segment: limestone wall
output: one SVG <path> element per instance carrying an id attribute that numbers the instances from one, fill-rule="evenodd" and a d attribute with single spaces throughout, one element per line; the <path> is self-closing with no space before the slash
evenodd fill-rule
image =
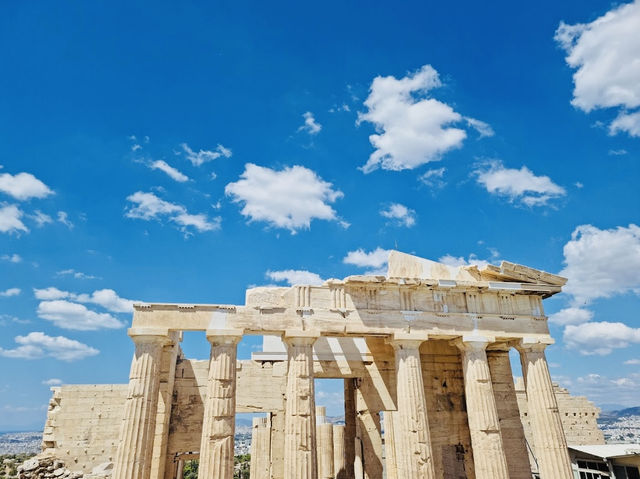
<path id="1" fill-rule="evenodd" d="M 71 385 L 52 388 L 53 396 L 50 401 L 43 437 L 43 451 L 63 461 L 69 470 L 74 471 L 90 472 L 94 467 L 106 462 L 113 461 L 116 455 L 123 414 L 123 407 L 127 393 L 127 385 Z"/>

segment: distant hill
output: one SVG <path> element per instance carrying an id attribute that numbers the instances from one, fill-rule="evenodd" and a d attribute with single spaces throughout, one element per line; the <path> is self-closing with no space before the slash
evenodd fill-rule
<path id="1" fill-rule="evenodd" d="M 626 408 L 618 410 L 602 412 L 598 421 L 598 422 L 602 424 L 606 424 L 617 420 L 622 417 L 636 416 L 640 416 L 640 406 L 635 407 Z"/>

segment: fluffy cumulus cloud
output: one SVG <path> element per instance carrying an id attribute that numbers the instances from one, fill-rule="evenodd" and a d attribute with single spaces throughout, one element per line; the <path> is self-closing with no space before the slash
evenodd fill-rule
<path id="1" fill-rule="evenodd" d="M 4 204 L 0 203 L 0 232 L 5 233 L 11 233 L 28 232 L 29 230 L 22 221 L 22 218 L 24 214 L 22 210 L 15 205 L 9 204 Z"/>
<path id="2" fill-rule="evenodd" d="M 343 259 L 343 263 L 353 265 L 362 268 L 370 268 L 365 274 L 386 275 L 386 271 L 390 250 L 388 250 L 378 247 L 374 250 L 367 252 L 361 248 L 348 252 L 346 256 Z"/>
<path id="3" fill-rule="evenodd" d="M 525 166 L 518 169 L 506 168 L 501 161 L 492 161 L 480 165 L 474 172 L 478 183 L 484 187 L 489 193 L 505 197 L 512 202 L 519 202 L 530 207 L 547 205 L 550 200 L 566 195 L 564 188 L 556 184 L 547 176 L 537 176 Z"/>
<path id="4" fill-rule="evenodd" d="M 461 146 L 468 134 L 462 127 L 466 121 L 469 126 L 479 131 L 481 135 L 489 136 L 493 133 L 489 125 L 478 120 L 465 118 L 448 105 L 428 96 L 429 91 L 442 85 L 437 71 L 429 65 L 425 65 L 417 71 L 399 79 L 392 76 L 378 76 L 372 82 L 369 95 L 364 104 L 367 110 L 359 114 L 358 122 L 370 122 L 375 126 L 376 132 L 368 138 L 375 149 L 362 169 L 366 174 L 378 168 L 393 170 L 413 169 L 423 164 L 439 160 L 444 153 Z"/>
<path id="5" fill-rule="evenodd" d="M 610 133 L 625 131 L 636 136 L 640 136 L 640 113 L 627 114 L 626 111 L 640 106 L 640 50 L 640 0 L 636 1 L 617 6 L 592 22 L 572 25 L 561 23 L 556 32 L 555 39 L 567 53 L 566 61 L 571 68 L 576 69 L 573 77 L 574 87 L 572 104 L 586 112 L 599 108 L 621 107 L 621 115 L 611 125 Z"/>
<path id="6" fill-rule="evenodd" d="M 7 173 L 0 174 L 0 192 L 7 194 L 20 201 L 27 200 L 33 198 L 43 198 L 53 194 L 49 187 L 30 173 L 21 172 L 15 175 Z"/>
<path id="7" fill-rule="evenodd" d="M 62 299 L 70 297 L 71 293 L 69 292 L 60 290 L 54 287 L 47 287 L 49 288 L 38 289 L 34 289 L 34 295 L 36 299 L 43 300 L 49 300 Z"/>
<path id="8" fill-rule="evenodd" d="M 116 329 L 124 327 L 124 323 L 114 317 L 108 313 L 99 313 L 91 310 L 81 304 L 75 303 L 65 300 L 54 300 L 50 301 L 42 301 L 38 306 L 37 313 L 40 318 L 51 321 L 58 327 L 65 329 L 86 331 L 104 329 Z"/>
<path id="9" fill-rule="evenodd" d="M 626 132 L 631 136 L 636 137 L 640 137 L 640 111 L 636 111 L 635 113 L 631 113 L 621 112 L 611 124 L 609 129 L 610 133 L 614 135 L 621 131 Z"/>
<path id="10" fill-rule="evenodd" d="M 239 180 L 226 185 L 225 192 L 234 202 L 242 204 L 241 214 L 251 221 L 263 221 L 274 227 L 289 229 L 293 233 L 300 229 L 309 229 L 312 219 L 331 220 L 338 220 L 335 210 L 329 205 L 344 195 L 333 188 L 332 184 L 323 180 L 313 171 L 302 166 L 294 166 L 276 170 L 248 163 Z"/>
<path id="11" fill-rule="evenodd" d="M 286 282 L 290 285 L 308 285 L 317 286 L 321 285 L 325 282 L 318 274 L 304 270 L 282 270 L 280 271 L 267 271 L 266 276 L 272 280 L 278 282 Z"/>
<path id="12" fill-rule="evenodd" d="M 604 322 L 590 322 L 579 325 L 570 325 L 566 326 L 563 336 L 563 341 L 568 348 L 577 349 L 582 355 L 607 355 L 611 353 L 613 349 L 624 348 L 628 347 L 633 344 L 640 344 L 640 328 L 633 328 L 621 322 Z"/>
<path id="13" fill-rule="evenodd" d="M 593 311 L 585 308 L 575 307 L 568 307 L 550 315 L 548 320 L 552 323 L 563 326 L 568 325 L 575 325 L 585 323 L 590 321 L 593 319 L 594 315 Z"/>
<path id="14" fill-rule="evenodd" d="M 315 135 L 319 133 L 322 129 L 322 125 L 315 120 L 314 115 L 310 112 L 306 112 L 303 114 L 304 122 L 298 129 L 298 131 L 304 131 L 311 135 Z"/>
<path id="15" fill-rule="evenodd" d="M 225 158 L 230 158 L 232 155 L 232 151 L 220 144 L 213 150 L 203 150 L 195 151 L 189 147 L 188 143 L 182 143 L 181 147 L 186 158 L 195 166 L 200 166 L 205 163 L 222 157 Z"/>
<path id="16" fill-rule="evenodd" d="M 39 289 L 34 289 L 34 295 L 40 302 L 37 311 L 39 317 L 53 322 L 56 326 L 67 329 L 78 330 L 116 329 L 124 326 L 123 322 L 109 313 L 131 313 L 133 309 L 133 304 L 139 301 L 122 298 L 112 289 L 103 289 L 94 291 L 90 294 L 84 293 L 80 294 L 61 290 L 54 287 Z M 98 305 L 108 312 L 98 312 L 87 308 L 85 304 Z"/>
<path id="17" fill-rule="evenodd" d="M 411 227 L 415 225 L 416 221 L 415 210 L 410 209 L 403 205 L 398 203 L 391 203 L 388 207 L 381 210 L 380 215 L 392 221 L 394 224 L 407 227 Z"/>
<path id="18" fill-rule="evenodd" d="M 158 160 L 150 163 L 149 166 L 152 169 L 161 171 L 168 175 L 169 177 L 178 182 L 186 182 L 190 179 L 181 172 L 175 168 L 169 165 L 166 161 L 162 160 Z"/>
<path id="19" fill-rule="evenodd" d="M 221 220 L 219 217 L 211 218 L 204 214 L 190 214 L 184 206 L 163 200 L 151 192 L 143 192 L 139 191 L 126 198 L 132 205 L 127 209 L 125 215 L 130 218 L 146 220 L 147 221 L 154 220 L 161 221 L 166 219 L 176 224 L 180 230 L 187 234 L 194 230 L 201 232 L 219 229 Z"/>
<path id="20" fill-rule="evenodd" d="M 566 243 L 563 250 L 565 267 L 559 274 L 568 278 L 564 291 L 573 297 L 575 304 L 581 304 L 600 298 L 608 298 L 616 295 L 628 293 L 640 294 L 640 230 L 639 226 L 632 224 L 627 227 L 620 227 L 602 230 L 592 225 L 580 225 L 573 231 L 570 241 Z"/>
<path id="21" fill-rule="evenodd" d="M 19 345 L 13 349 L 4 349 L 0 348 L 0 356 L 11 358 L 28 359 L 52 358 L 68 362 L 82 359 L 99 354 L 98 350 L 82 343 L 62 336 L 53 337 L 47 335 L 42 332 L 32 332 L 24 336 L 15 336 L 15 342 Z"/>
<path id="22" fill-rule="evenodd" d="M 133 313 L 133 304 L 142 302 L 141 301 L 126 299 L 121 297 L 112 289 L 106 289 L 96 290 L 89 294 L 84 293 L 80 294 L 67 291 L 60 290 L 54 287 L 50 287 L 42 289 L 34 289 L 34 295 L 38 300 L 47 301 L 65 299 L 81 303 L 89 303 L 98 305 L 113 313 Z"/>

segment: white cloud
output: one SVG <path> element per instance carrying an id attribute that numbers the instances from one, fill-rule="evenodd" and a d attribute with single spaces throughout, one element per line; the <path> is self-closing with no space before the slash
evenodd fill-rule
<path id="1" fill-rule="evenodd" d="M 399 79 L 392 76 L 378 76 L 372 82 L 368 98 L 364 101 L 367 111 L 358 114 L 358 123 L 365 121 L 373 124 L 377 132 L 368 138 L 375 149 L 362 169 L 364 173 L 368 173 L 378 168 L 393 170 L 413 169 L 423 164 L 439 160 L 444 153 L 461 146 L 467 135 L 466 130 L 452 126 L 462 122 L 466 119 L 446 104 L 427 96 L 429 91 L 441 85 L 438 72 L 429 65 L 425 65 L 417 71 Z M 488 134 L 490 127 L 485 123 L 470 118 L 473 128 L 481 128 Z"/>
<path id="2" fill-rule="evenodd" d="M 52 378 L 47 380 L 42 381 L 43 386 L 44 385 L 53 386 L 58 386 L 62 384 L 64 382 L 60 379 L 56 378 Z"/>
<path id="3" fill-rule="evenodd" d="M 157 169 L 162 171 L 174 180 L 178 182 L 185 182 L 189 181 L 189 178 L 181 172 L 175 168 L 171 166 L 163 160 L 158 160 L 150 163 L 149 167 L 152 169 Z"/>
<path id="4" fill-rule="evenodd" d="M 200 166 L 206 162 L 214 160 L 221 157 L 230 158 L 232 155 L 232 151 L 219 143 L 214 151 L 209 150 L 200 150 L 197 152 L 190 148 L 187 143 L 182 143 L 181 146 L 187 158 L 193 165 Z"/>
<path id="5" fill-rule="evenodd" d="M 622 131 L 626 132 L 633 137 L 640 137 L 640 111 L 636 111 L 635 113 L 629 113 L 621 112 L 611 124 L 609 128 L 610 135 L 614 135 Z M 639 58 L 638 62 L 640 62 Z"/>
<path id="6" fill-rule="evenodd" d="M 444 174 L 446 170 L 445 166 L 440 168 L 428 170 L 417 179 L 427 186 L 435 189 L 438 188 L 442 188 L 447 184 L 443 179 Z"/>
<path id="7" fill-rule="evenodd" d="M 10 297 L 19 295 L 21 293 L 21 289 L 19 288 L 10 288 L 4 291 L 0 291 L 0 297 Z"/>
<path id="8" fill-rule="evenodd" d="M 598 298 L 606 298 L 631 292 L 635 294 L 640 294 L 640 230 L 639 226 L 632 224 L 627 227 L 618 227 L 613 229 L 601 230 L 591 225 L 580 225 L 573 231 L 570 241 L 566 243 L 563 250 L 565 267 L 559 274 L 568 278 L 564 291 L 573 297 L 576 306 Z"/>
<path id="9" fill-rule="evenodd" d="M 43 301 L 47 301 L 65 299 L 81 303 L 88 303 L 100 305 L 107 310 L 114 313 L 133 313 L 133 304 L 142 302 L 138 300 L 132 300 L 120 297 L 113 289 L 106 289 L 96 290 L 89 294 L 84 293 L 80 294 L 60 290 L 54 287 L 50 287 L 43 289 L 34 289 L 35 298 Z"/>
<path id="10" fill-rule="evenodd" d="M 564 188 L 556 184 L 547 176 L 537 176 L 524 165 L 520 170 L 507 168 L 499 161 L 492 161 L 479 166 L 473 173 L 477 178 L 477 182 L 483 186 L 489 193 L 507 197 L 511 202 L 519 201 L 528 206 L 545 206 L 550 200 L 566 195 Z"/>
<path id="11" fill-rule="evenodd" d="M 70 302 L 70 301 L 59 299 L 60 300 L 44 301 L 40 302 L 37 313 L 40 318 L 51 321 L 57 326 L 64 329 L 79 330 L 85 331 L 103 329 L 117 329 L 123 327 L 124 323 L 107 313 L 98 313 L 87 308 L 84 305 Z"/>
<path id="12" fill-rule="evenodd" d="M 584 308 L 574 307 L 568 307 L 550 315 L 549 318 L 549 322 L 562 326 L 569 325 L 575 325 L 585 323 L 591 321 L 594 315 L 593 311 Z"/>
<path id="13" fill-rule="evenodd" d="M 479 138 L 487 137 L 491 137 L 495 135 L 495 133 L 491 126 L 487 123 L 470 117 L 465 117 L 465 121 L 466 121 L 468 125 L 475 129 L 479 134 Z"/>
<path id="14" fill-rule="evenodd" d="M 69 229 L 73 229 L 74 228 L 74 224 L 68 219 L 68 215 L 66 212 L 62 211 L 58 211 L 57 214 L 57 221 L 68 227 Z"/>
<path id="15" fill-rule="evenodd" d="M 304 124 L 298 128 L 298 131 L 305 131 L 311 135 L 315 135 L 319 133 L 322 129 L 322 125 L 316 122 L 315 118 L 311 112 L 307 111 L 302 115 L 304 119 Z"/>
<path id="16" fill-rule="evenodd" d="M 15 205 L 1 205 L 0 210 L 0 232 L 5 233 L 16 233 L 21 231 L 28 232 L 29 230 L 21 220 L 24 212 Z"/>
<path id="17" fill-rule="evenodd" d="M 53 222 L 52 218 L 48 215 L 38 210 L 36 210 L 32 215 L 28 215 L 29 217 L 35 221 L 37 226 L 40 227 Z"/>
<path id="18" fill-rule="evenodd" d="M 54 337 L 46 335 L 42 332 L 32 332 L 25 336 L 16 336 L 15 341 L 19 346 L 14 349 L 4 349 L 0 348 L 0 355 L 6 357 L 24 359 L 38 359 L 48 357 L 64 361 L 71 361 L 83 359 L 87 357 L 96 355 L 100 352 L 96 349 L 74 340 L 61 336 Z"/>
<path id="19" fill-rule="evenodd" d="M 595 108 L 622 106 L 630 108 L 640 106 L 640 85 L 637 80 L 640 76 L 640 37 L 637 33 L 640 29 L 640 2 L 636 1 L 615 8 L 588 24 L 567 25 L 562 21 L 556 32 L 555 38 L 567 52 L 566 62 L 573 68 L 577 69 L 573 76 L 575 87 L 572 103 L 577 107 L 587 112 Z"/>
<path id="20" fill-rule="evenodd" d="M 72 295 L 69 292 L 60 290 L 54 287 L 47 287 L 49 288 L 40 289 L 34 288 L 34 295 L 36 299 L 43 300 L 52 300 L 59 299 L 68 298 Z"/>
<path id="21" fill-rule="evenodd" d="M 266 276 L 276 282 L 286 281 L 290 285 L 308 285 L 317 286 L 321 285 L 325 282 L 318 274 L 304 270 L 283 270 L 279 271 L 267 271 Z"/>
<path id="22" fill-rule="evenodd" d="M 466 260 L 464 257 L 456 257 L 452 255 L 448 254 L 441 257 L 437 261 L 441 263 L 451 267 L 470 266 L 476 266 L 481 269 L 487 266 L 491 261 L 479 259 L 478 256 L 472 253 Z M 497 257 L 497 251 L 496 254 L 492 254 L 492 257 Z"/>
<path id="23" fill-rule="evenodd" d="M 578 325 L 567 325 L 564 331 L 563 340 L 568 348 L 578 349 L 581 354 L 586 355 L 607 355 L 611 353 L 613 349 L 625 348 L 633 344 L 640 344 L 640 328 L 632 328 L 620 322 L 589 322 Z"/>
<path id="24" fill-rule="evenodd" d="M 374 250 L 366 253 L 362 248 L 348 252 L 346 256 L 343 259 L 343 263 L 357 266 L 363 268 L 373 268 L 369 271 L 365 272 L 365 274 L 381 275 L 386 275 L 386 271 L 390 250 L 388 250 L 378 247 Z"/>
<path id="25" fill-rule="evenodd" d="M 220 228 L 220 217 L 210 218 L 204 214 L 190 214 L 184 206 L 168 202 L 161 199 L 154 194 L 139 191 L 127 197 L 128 201 L 135 205 L 126 210 L 126 217 L 149 221 L 149 220 L 165 218 L 177 224 L 180 230 L 186 233 L 188 232 L 188 227 L 193 227 L 199 232 L 215 230 Z"/>
<path id="26" fill-rule="evenodd" d="M 623 361 L 625 365 L 640 365 L 640 359 L 630 359 L 630 360 Z"/>
<path id="27" fill-rule="evenodd" d="M 414 226 L 416 221 L 415 216 L 415 210 L 410 209 L 403 205 L 398 203 L 392 203 L 388 208 L 380 211 L 381 216 L 392 220 L 397 224 L 403 226 L 410 227 Z"/>
<path id="28" fill-rule="evenodd" d="M 561 22 L 555 34 L 555 39 L 567 52 L 566 63 L 576 71 L 573 76 L 574 88 L 572 104 L 586 113 L 598 108 L 620 107 L 624 110 L 640 106 L 640 37 L 640 1 L 636 1 L 616 7 L 590 23 L 570 25 Z M 613 134 L 624 129 L 631 134 L 635 131 L 637 137 L 640 129 L 640 117 L 637 112 L 632 115 L 624 114 L 612 123 L 610 131 Z"/>
<path id="29" fill-rule="evenodd" d="M 33 198 L 43 198 L 54 193 L 48 186 L 31 174 L 22 172 L 15 175 L 7 173 L 0 174 L 0 192 L 3 192 L 18 200 L 27 200 Z"/>
<path id="30" fill-rule="evenodd" d="M 91 295 L 84 294 L 78 295 L 74 295 L 73 299 L 77 302 L 98 304 L 109 311 L 116 313 L 133 313 L 133 305 L 141 302 L 136 300 L 131 300 L 119 297 L 115 291 L 111 289 L 95 290 Z"/>
<path id="31" fill-rule="evenodd" d="M 93 275 L 89 275 L 79 271 L 77 271 L 73 269 L 66 269 L 68 270 L 63 270 L 56 272 L 56 276 L 72 276 L 76 279 L 98 279 L 98 277 Z"/>
<path id="32" fill-rule="evenodd" d="M 20 255 L 13 253 L 15 254 L 6 254 L 1 256 L 0 258 L 1 260 L 13 263 L 19 263 L 22 261 L 22 257 Z"/>
<path id="33" fill-rule="evenodd" d="M 272 226 L 289 229 L 293 234 L 299 229 L 309 229 L 312 219 L 337 220 L 336 213 L 330 205 L 343 195 L 342 192 L 334 190 L 331 183 L 323 181 L 313 170 L 300 166 L 292 166 L 279 171 L 249 163 L 245 165 L 245 170 L 237 182 L 229 183 L 225 188 L 225 192 L 234 202 L 243 204 L 241 214 L 253 221 L 264 221 Z"/>

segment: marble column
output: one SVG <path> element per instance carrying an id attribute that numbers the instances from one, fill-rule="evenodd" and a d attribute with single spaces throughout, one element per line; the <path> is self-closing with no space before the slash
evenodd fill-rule
<path id="1" fill-rule="evenodd" d="M 531 479 L 531 469 L 524 431 L 516 394 L 508 346 L 501 346 L 492 345 L 487 354 L 500 425 L 501 433 L 510 479 Z"/>
<path id="2" fill-rule="evenodd" d="M 396 412 L 394 411 L 384 411 L 384 441 L 385 461 L 386 479 L 398 479 L 398 475 L 396 455 L 396 449 L 395 428 L 397 428 L 397 422 L 395 418 Z"/>
<path id="3" fill-rule="evenodd" d="M 207 338 L 211 345 L 211 351 L 207 387 L 207 393 L 204 406 L 204 414 L 199 463 L 199 477 L 210 479 L 232 479 L 234 467 L 234 448 L 236 397 L 236 360 L 237 344 L 242 338 L 243 330 L 207 330 Z"/>
<path id="4" fill-rule="evenodd" d="M 269 417 L 265 418 L 254 418 L 252 424 L 251 456 L 250 473 L 250 479 L 270 479 L 271 472 L 270 463 L 271 441 L 271 427 Z"/>
<path id="5" fill-rule="evenodd" d="M 131 328 L 128 333 L 136 345 L 130 371 L 130 377 L 127 397 L 124 408 L 124 416 L 120 436 L 120 440 L 113 471 L 113 479 L 149 479 L 152 453 L 159 394 L 159 367 L 164 346 L 169 342 L 168 330 L 158 330 L 146 328 Z"/>
<path id="6" fill-rule="evenodd" d="M 356 418 L 355 395 L 355 389 L 354 378 L 345 378 L 344 383 L 345 425 L 345 479 L 355 479 L 354 466 L 356 459 Z"/>
<path id="7" fill-rule="evenodd" d="M 284 474 L 284 479 L 317 479 L 316 428 L 313 363 L 313 344 L 319 336 L 318 332 L 306 331 L 287 331 L 283 338 L 288 350 L 288 366 L 286 396 L 285 423 Z"/>
<path id="8" fill-rule="evenodd" d="M 334 467 L 334 477 L 337 479 L 345 479 L 345 425 L 333 425 L 333 449 L 334 457 L 333 461 Z"/>
<path id="9" fill-rule="evenodd" d="M 325 422 L 316 426 L 317 436 L 317 445 L 318 479 L 334 479 L 334 453 L 333 446 L 334 442 L 333 435 L 333 424 Z"/>
<path id="10" fill-rule="evenodd" d="M 465 337 L 455 342 L 462 353 L 462 361 L 468 422 L 472 446 L 475 470 L 476 479 L 509 479 L 509 475 L 495 399 L 486 350 L 489 340 L 483 337 Z"/>
<path id="11" fill-rule="evenodd" d="M 573 475 L 565 436 L 544 351 L 548 344 L 525 340 L 521 341 L 517 348 L 521 354 L 529 414 L 534 443 L 535 454 L 538 462 L 541 479 L 572 479 Z"/>
<path id="12" fill-rule="evenodd" d="M 431 442 L 419 348 L 421 343 L 427 340 L 427 335 L 410 334 L 395 334 L 393 339 L 389 341 L 395 351 L 397 391 L 397 415 L 399 436 L 396 441 L 396 457 L 398 464 L 398 476 L 404 479 L 435 479 L 435 475 Z"/>

